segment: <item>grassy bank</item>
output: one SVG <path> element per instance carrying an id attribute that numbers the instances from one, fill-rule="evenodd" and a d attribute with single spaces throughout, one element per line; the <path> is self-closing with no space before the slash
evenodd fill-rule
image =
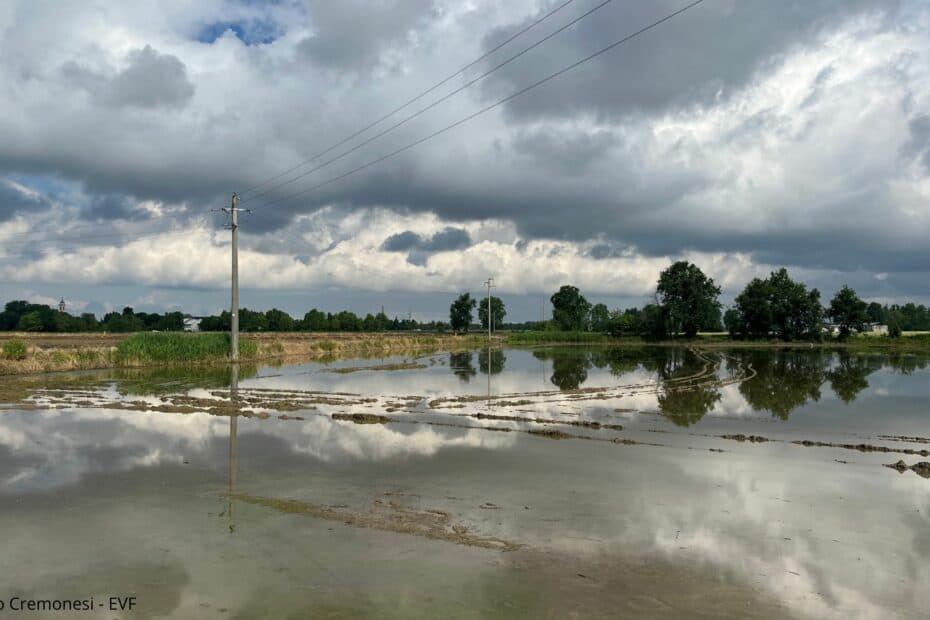
<path id="1" fill-rule="evenodd" d="M 102 343 L 98 334 L 71 334 L 52 337 L 47 334 L 8 333 L 0 335 L 0 375 L 17 375 L 60 371 L 219 363 L 224 363 L 228 360 L 229 336 L 224 333 L 187 334 L 183 333 L 144 333 L 108 335 Z M 240 359 L 251 362 L 293 359 L 331 359 L 339 357 L 415 354 L 443 350 L 460 350 L 487 346 L 487 336 L 482 334 L 366 333 L 248 333 L 240 337 Z M 495 345 L 501 345 L 503 339 L 495 335 Z"/>
<path id="2" fill-rule="evenodd" d="M 855 349 L 874 350 L 892 350 L 925 351 L 930 352 L 930 334 L 924 333 L 906 334 L 896 338 L 892 338 L 888 336 L 876 336 L 866 334 L 853 337 L 846 341 L 847 346 Z"/>
<path id="3" fill-rule="evenodd" d="M 259 347 L 258 358 L 293 357 L 308 359 L 333 358 L 352 355 L 361 356 L 413 354 L 446 350 L 472 349 L 487 346 L 487 334 L 409 333 L 298 333 L 278 333 L 250 334 L 250 338 L 255 338 Z M 495 346 L 504 343 L 502 337 L 495 335 L 494 340 Z"/>
<path id="4" fill-rule="evenodd" d="M 0 347 L 0 375 L 25 374 L 77 370 L 212 363 L 225 362 L 228 358 L 230 347 L 228 334 L 140 333 L 128 334 L 113 346 L 100 346 L 93 342 L 88 346 L 82 346 L 79 339 L 68 340 L 68 346 L 50 347 L 42 335 L 37 335 L 34 341 L 27 335 L 17 338 L 5 340 Z M 259 348 L 256 342 L 243 338 L 239 344 L 241 359 L 255 359 L 258 355 Z"/>
<path id="5" fill-rule="evenodd" d="M 530 331 L 528 332 L 514 332 L 506 335 L 506 342 L 515 346 L 540 344 L 579 343 L 609 343 L 619 340 L 605 334 L 588 332 L 531 331 Z"/>
<path id="6" fill-rule="evenodd" d="M 230 340 L 227 334 L 140 333 L 123 335 L 71 334 L 52 337 L 48 334 L 0 333 L 0 375 L 25 374 L 57 371 L 219 363 L 226 363 Z M 484 332 L 462 335 L 431 333 L 297 333 L 249 333 L 240 338 L 240 358 L 253 363 L 260 360 L 272 363 L 288 360 L 322 360 L 353 356 L 362 357 L 418 354 L 484 348 L 489 343 Z M 699 335 L 697 339 L 647 342 L 635 337 L 619 338 L 585 332 L 504 332 L 493 335 L 494 346 L 606 345 L 611 346 L 687 346 L 703 348 L 847 348 L 858 351 L 930 353 L 930 333 L 912 334 L 897 338 L 867 335 L 853 337 L 846 341 L 828 340 L 819 343 L 768 341 L 736 341 L 719 334 Z"/>

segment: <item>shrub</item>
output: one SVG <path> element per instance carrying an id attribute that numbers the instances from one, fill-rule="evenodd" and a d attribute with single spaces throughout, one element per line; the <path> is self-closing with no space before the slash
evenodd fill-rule
<path id="1" fill-rule="evenodd" d="M 894 338 L 900 338 L 902 335 L 902 330 L 899 323 L 896 321 L 892 321 L 888 326 L 888 333 L 889 337 Z"/>
<path id="2" fill-rule="evenodd" d="M 12 360 L 22 360 L 26 358 L 27 350 L 27 346 L 22 340 L 14 339 L 15 340 L 10 340 L 4 343 L 2 347 L 3 357 Z"/>

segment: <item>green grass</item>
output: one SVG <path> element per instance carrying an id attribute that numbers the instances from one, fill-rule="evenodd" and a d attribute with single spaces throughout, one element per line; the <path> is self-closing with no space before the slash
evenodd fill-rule
<path id="1" fill-rule="evenodd" d="M 507 340 L 508 344 L 564 343 L 594 343 L 607 342 L 615 340 L 604 334 L 591 332 L 547 331 L 532 331 L 528 332 L 517 332 L 509 334 Z"/>
<path id="2" fill-rule="evenodd" d="M 119 344 L 115 352 L 115 361 L 122 364 L 129 363 L 178 363 L 222 360 L 228 358 L 230 350 L 230 339 L 228 334 L 218 333 L 193 334 L 173 333 L 138 333 L 130 336 Z M 240 339 L 239 344 L 239 353 L 242 358 L 255 357 L 258 349 L 256 342 Z"/>
<path id="3" fill-rule="evenodd" d="M 914 334 L 905 334 L 898 338 L 892 338 L 888 336 L 863 334 L 850 337 L 846 342 L 852 347 L 865 349 L 874 348 L 885 348 L 930 351 L 930 334 L 924 333 L 916 333 Z"/>
<path id="4" fill-rule="evenodd" d="M 22 360 L 26 358 L 27 352 L 27 346 L 22 340 L 14 339 L 3 343 L 2 350 L 2 354 L 4 358 L 12 360 Z"/>

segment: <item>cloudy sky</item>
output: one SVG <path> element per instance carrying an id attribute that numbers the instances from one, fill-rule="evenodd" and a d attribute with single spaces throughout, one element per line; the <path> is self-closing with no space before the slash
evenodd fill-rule
<path id="1" fill-rule="evenodd" d="M 494 276 L 515 320 L 538 319 L 542 301 L 563 283 L 577 284 L 590 299 L 614 306 L 641 305 L 651 296 L 659 271 L 676 258 L 692 260 L 722 284 L 726 302 L 751 278 L 781 266 L 829 296 L 846 282 L 875 301 L 930 301 L 930 2 L 910 0 L 709 0 L 580 67 L 411 149 L 342 177 L 479 110 L 688 4 L 682 0 L 616 0 L 417 117 L 353 151 L 349 149 L 468 83 L 603 2 L 576 0 L 375 128 L 295 169 L 499 45 L 565 0 L 226 0 L 60 3 L 6 0 L 0 8 L 0 298 L 52 302 L 64 295 L 74 312 L 122 308 L 216 312 L 228 305 L 229 235 L 215 209 L 228 204 L 232 191 L 243 192 L 240 261 L 243 305 L 264 310 L 276 305 L 300 316 L 308 307 L 339 308 L 443 319 L 452 296 Z"/>

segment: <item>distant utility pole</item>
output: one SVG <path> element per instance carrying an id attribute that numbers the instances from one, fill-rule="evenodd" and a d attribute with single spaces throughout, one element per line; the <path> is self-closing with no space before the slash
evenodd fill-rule
<path id="1" fill-rule="evenodd" d="M 222 208 L 223 212 L 229 214 L 231 218 L 230 228 L 232 233 L 231 248 L 232 253 L 231 268 L 231 300 L 230 359 L 234 362 L 239 362 L 239 317 L 238 313 L 239 305 L 238 251 L 238 212 L 243 211 L 251 213 L 251 211 L 237 208 L 239 197 L 237 193 L 233 193 L 230 208 Z"/>
<path id="2" fill-rule="evenodd" d="M 487 287 L 488 291 L 488 333 L 489 343 L 491 342 L 491 338 L 493 322 L 493 316 L 491 310 L 491 288 L 494 287 L 493 278 L 489 277 L 484 283 Z"/>

